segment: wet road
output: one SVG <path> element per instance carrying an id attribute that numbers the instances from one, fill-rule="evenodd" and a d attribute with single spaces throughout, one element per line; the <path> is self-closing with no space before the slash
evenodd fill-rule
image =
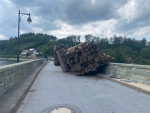
<path id="1" fill-rule="evenodd" d="M 75 76 L 71 73 L 64 73 L 62 72 L 60 67 L 59 66 L 55 66 L 54 67 L 53 62 L 49 62 L 41 71 L 27 99 L 25 103 L 22 104 L 22 108 L 23 108 L 21 113 L 39 113 L 46 108 L 55 105 L 61 104 L 77 106 L 82 112 L 83 113 L 150 113 L 150 96 L 125 87 L 107 80 L 94 77 L 79 76 Z"/>

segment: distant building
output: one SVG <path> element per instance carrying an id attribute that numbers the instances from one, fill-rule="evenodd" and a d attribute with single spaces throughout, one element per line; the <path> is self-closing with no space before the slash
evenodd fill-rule
<path id="1" fill-rule="evenodd" d="M 29 49 L 29 52 L 32 56 L 34 52 L 34 48 L 30 48 L 32 49 Z"/>
<path id="2" fill-rule="evenodd" d="M 147 41 L 146 44 L 146 46 L 150 46 L 150 41 Z"/>
<path id="3" fill-rule="evenodd" d="M 32 55 L 36 55 L 37 53 L 36 49 L 34 48 L 30 48 L 32 49 L 29 49 L 30 54 Z"/>
<path id="4" fill-rule="evenodd" d="M 26 55 L 28 52 L 28 50 L 23 50 L 22 53 L 22 55 Z"/>
<path id="5" fill-rule="evenodd" d="M 28 50 L 24 50 L 22 51 L 22 55 L 25 55 L 29 53 L 29 54 L 33 55 L 37 55 L 39 53 L 35 50 L 37 49 L 32 48 Z"/>

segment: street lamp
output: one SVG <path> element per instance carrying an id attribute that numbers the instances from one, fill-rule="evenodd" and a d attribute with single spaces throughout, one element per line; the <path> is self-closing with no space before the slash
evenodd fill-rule
<path id="1" fill-rule="evenodd" d="M 19 43 L 20 31 L 20 27 L 21 17 L 25 15 L 28 15 L 29 16 L 27 20 L 28 23 L 31 23 L 32 21 L 30 17 L 30 13 L 26 14 L 28 13 L 20 13 L 20 9 L 18 15 L 18 44 L 17 57 L 17 64 L 19 61 Z"/>

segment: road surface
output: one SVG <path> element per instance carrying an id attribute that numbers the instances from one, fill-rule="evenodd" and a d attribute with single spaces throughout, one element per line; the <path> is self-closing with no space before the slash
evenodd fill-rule
<path id="1" fill-rule="evenodd" d="M 45 109 L 51 106 L 60 104 L 63 105 L 72 105 L 78 107 L 82 112 L 83 113 L 150 113 L 150 96 L 136 91 L 123 86 L 105 79 L 101 79 L 96 77 L 78 76 L 75 76 L 71 73 L 63 73 L 60 67 L 59 66 L 55 66 L 54 67 L 53 62 L 49 62 L 41 71 L 29 94 L 25 100 L 26 101 L 22 103 L 21 110 L 20 108 L 21 113 L 40 113 Z"/>

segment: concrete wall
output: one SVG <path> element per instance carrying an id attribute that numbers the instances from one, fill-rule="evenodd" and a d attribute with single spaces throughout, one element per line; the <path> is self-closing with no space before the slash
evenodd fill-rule
<path id="1" fill-rule="evenodd" d="M 24 76 L 25 76 L 32 73 L 35 69 L 45 63 L 47 61 L 44 59 L 36 59 L 38 60 L 33 60 L 17 63 L 8 65 L 0 67 L 0 94 L 4 91 L 10 87 L 20 79 Z"/>
<path id="2" fill-rule="evenodd" d="M 135 82 L 137 82 L 145 84 L 150 85 L 150 66 L 146 65 L 138 65 L 130 64 L 114 63 L 110 63 L 106 70 L 106 74 L 110 77 L 122 78 Z"/>

